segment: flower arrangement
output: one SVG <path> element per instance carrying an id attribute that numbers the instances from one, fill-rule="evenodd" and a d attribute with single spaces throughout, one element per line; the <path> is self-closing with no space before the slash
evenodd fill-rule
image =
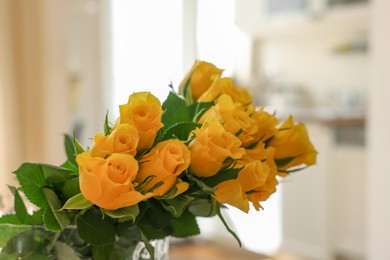
<path id="1" fill-rule="evenodd" d="M 301 123 L 295 124 L 292 115 L 283 124 L 273 115 L 253 105 L 251 96 L 246 89 L 237 87 L 231 78 L 222 77 L 222 70 L 210 63 L 197 60 L 179 86 L 179 94 L 172 90 L 163 104 L 149 92 L 131 93 L 127 104 L 119 106 L 120 117 L 111 125 L 105 118 L 104 133 L 95 134 L 91 148 L 84 149 L 74 137 L 65 135 L 66 161 L 59 167 L 47 164 L 25 163 L 14 172 L 21 187 L 11 189 L 15 197 L 14 213 L 0 217 L 0 245 L 3 249 L 0 256 L 15 256 L 18 252 L 15 239 L 34 241 L 30 246 L 30 254 L 50 258 L 54 251 L 74 257 L 100 259 L 120 259 L 139 242 L 143 242 L 153 258 L 154 252 L 150 241 L 171 236 L 180 238 L 199 234 L 196 216 L 209 217 L 217 215 L 229 231 L 240 243 L 239 239 L 224 221 L 220 210 L 228 204 L 248 213 L 251 203 L 256 210 L 262 209 L 261 202 L 266 201 L 276 190 L 278 178 L 316 163 L 317 153 L 309 139 L 305 125 Z M 21 192 L 36 206 L 36 210 L 30 215 L 23 202 Z M 126 249 L 117 245 L 126 240 Z"/>

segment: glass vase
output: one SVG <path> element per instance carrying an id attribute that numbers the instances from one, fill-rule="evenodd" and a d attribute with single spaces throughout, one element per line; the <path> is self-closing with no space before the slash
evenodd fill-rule
<path id="1" fill-rule="evenodd" d="M 132 259 L 133 260 L 169 260 L 169 237 L 167 237 L 163 239 L 159 239 L 150 241 L 150 244 L 153 246 L 154 250 L 154 258 L 150 255 L 144 243 L 143 242 L 139 242 L 136 247 L 133 254 Z"/>
<path id="2" fill-rule="evenodd" d="M 102 249 L 98 251 L 93 246 L 86 242 L 80 237 L 76 226 L 69 226 L 64 230 L 56 233 L 47 231 L 43 226 L 32 226 L 31 228 L 12 237 L 4 246 L 4 248 L 0 248 L 0 259 L 20 259 L 33 260 L 37 259 L 56 260 L 89 260 L 99 256 L 99 259 L 116 260 L 169 260 L 169 238 L 157 240 L 153 240 L 149 243 L 154 247 L 155 258 L 151 258 L 151 256 L 147 250 L 143 242 L 135 242 L 131 236 L 122 236 L 117 238 L 111 253 L 107 254 L 107 250 Z"/>

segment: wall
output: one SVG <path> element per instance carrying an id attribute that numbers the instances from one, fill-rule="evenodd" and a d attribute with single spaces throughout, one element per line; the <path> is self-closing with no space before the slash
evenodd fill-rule
<path id="1" fill-rule="evenodd" d="M 366 207 L 368 243 L 366 248 L 368 259 L 390 259 L 389 240 L 390 242 L 390 209 L 389 205 L 390 191 L 389 186 L 390 180 L 390 176 L 388 167 L 389 163 L 389 156 L 388 149 L 390 145 L 390 113 L 388 113 L 388 105 L 390 94 L 390 76 L 389 72 L 390 64 L 390 37 L 388 25 L 390 24 L 390 18 L 389 14 L 390 6 L 390 1 L 386 0 L 374 0 L 372 4 L 372 20 L 370 24 L 372 31 L 370 40 L 372 47 L 370 85 L 369 114 L 368 137 L 368 164 L 367 187 L 369 192 L 367 198 L 368 202 Z"/>
<path id="2" fill-rule="evenodd" d="M 14 65 L 12 57 L 11 24 L 11 16 L 10 12 L 11 8 L 11 0 L 4 0 L 0 2 L 0 58 L 0 117 L 1 121 L 0 134 L 0 156 L 1 160 L 0 167 L 0 196 L 9 189 L 4 185 L 7 183 L 13 184 L 14 182 L 11 172 L 16 169 L 21 159 L 21 146 L 19 142 L 14 140 L 20 140 L 20 134 L 18 126 L 17 128 L 18 118 L 18 108 L 14 102 L 12 102 L 16 97 L 14 77 Z M 0 198 L 0 208 L 7 208 L 11 206 L 7 199 L 1 200 Z"/>

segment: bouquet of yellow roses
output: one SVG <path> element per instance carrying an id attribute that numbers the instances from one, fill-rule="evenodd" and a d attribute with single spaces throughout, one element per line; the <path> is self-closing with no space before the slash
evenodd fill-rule
<path id="1" fill-rule="evenodd" d="M 255 107 L 247 90 L 236 86 L 231 78 L 221 76 L 223 71 L 212 64 L 197 60 L 179 86 L 179 94 L 172 90 L 163 104 L 149 92 L 132 93 L 127 104 L 119 106 L 120 117 L 111 126 L 106 115 L 103 133 L 95 134 L 91 148 L 84 149 L 74 137 L 65 136 L 65 146 L 68 159 L 60 167 L 46 164 L 24 163 L 15 173 L 21 187 L 11 189 L 15 198 L 15 213 L 0 218 L 0 247 L 4 247 L 0 256 L 20 256 L 14 241 L 32 239 L 29 254 L 50 258 L 58 251 L 83 259 L 127 259 L 123 250 L 133 250 L 136 243 L 143 242 L 153 258 L 154 251 L 149 241 L 169 237 L 185 237 L 199 234 L 196 216 L 209 217 L 217 215 L 240 244 L 239 239 L 224 221 L 220 210 L 228 204 L 248 213 L 251 203 L 257 211 L 275 190 L 278 183 L 277 176 L 285 176 L 315 163 L 317 153 L 310 141 L 305 125 L 301 123 L 295 124 L 291 115 L 283 124 L 272 114 Z M 30 215 L 23 202 L 20 192 L 37 207 Z M 122 248 L 119 243 L 126 243 Z"/>

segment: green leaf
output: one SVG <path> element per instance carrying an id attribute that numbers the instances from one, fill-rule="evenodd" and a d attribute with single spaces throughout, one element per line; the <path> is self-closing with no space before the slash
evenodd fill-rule
<path id="1" fill-rule="evenodd" d="M 171 226 L 173 230 L 173 236 L 178 237 L 186 237 L 196 235 L 200 233 L 199 227 L 198 227 L 195 216 L 190 213 L 190 212 L 186 211 L 178 218 L 172 218 L 170 222 Z"/>
<path id="2" fill-rule="evenodd" d="M 42 169 L 43 175 L 45 179 L 48 183 L 60 183 L 65 182 L 70 179 L 73 174 L 73 172 L 67 169 L 51 165 L 45 164 L 40 164 L 40 165 Z"/>
<path id="3" fill-rule="evenodd" d="M 52 189 L 46 188 L 42 188 L 43 193 L 44 193 L 50 207 L 45 210 L 44 216 L 44 220 L 46 228 L 51 231 L 57 231 L 62 230 L 70 224 L 70 218 L 69 213 L 67 213 L 59 211 L 61 208 L 61 203 L 56 194 Z"/>
<path id="4" fill-rule="evenodd" d="M 185 99 L 187 104 L 192 104 L 193 102 L 192 94 L 191 91 L 190 84 L 192 77 L 189 77 L 187 81 L 182 89 L 182 93 L 181 93 Z"/>
<path id="5" fill-rule="evenodd" d="M 156 178 L 156 175 L 153 175 L 149 176 L 140 184 L 135 188 L 136 191 L 141 192 L 145 189 L 154 178 Z"/>
<path id="6" fill-rule="evenodd" d="M 243 130 L 241 127 L 235 134 L 236 137 L 240 137 L 239 136 L 243 131 Z"/>
<path id="7" fill-rule="evenodd" d="M 188 207 L 189 204 L 193 199 L 194 198 L 186 195 L 180 195 L 172 199 L 166 200 L 160 200 L 161 205 L 163 206 L 165 210 L 169 211 L 174 217 L 179 217 L 183 214 L 184 210 Z"/>
<path id="8" fill-rule="evenodd" d="M 36 225 L 40 225 L 44 224 L 42 222 L 42 218 L 44 213 L 44 209 L 41 209 L 36 211 L 31 215 L 30 222 L 30 223 L 27 224 Z"/>
<path id="9" fill-rule="evenodd" d="M 171 126 L 178 122 L 182 122 L 191 121 L 189 117 L 189 115 L 187 107 L 185 100 L 184 100 L 175 93 L 174 92 L 170 92 L 167 98 L 163 104 L 162 107 L 164 111 L 164 112 L 162 116 L 162 121 L 164 125 L 163 129 L 167 129 Z"/>
<path id="10" fill-rule="evenodd" d="M 61 226 L 60 225 L 56 219 L 53 212 L 50 208 L 46 208 L 43 215 L 43 219 L 45 226 L 45 228 L 49 231 L 56 232 L 61 230 Z"/>
<path id="11" fill-rule="evenodd" d="M 62 192 L 63 194 L 66 198 L 70 198 L 80 193 L 79 178 L 74 178 L 65 182 L 65 183 L 62 188 Z"/>
<path id="12" fill-rule="evenodd" d="M 142 224 L 150 224 L 157 229 L 161 230 L 162 229 L 166 227 L 169 223 L 169 222 L 172 217 L 172 215 L 163 208 L 160 204 L 156 203 L 150 203 L 150 205 L 144 216 L 140 217 L 140 219 L 139 223 Z M 153 239 L 153 238 L 148 236 L 148 238 Z"/>
<path id="13" fill-rule="evenodd" d="M 187 172 L 187 176 L 189 180 L 193 181 L 197 186 L 201 188 L 202 191 L 207 194 L 214 194 L 215 192 L 214 188 L 213 188 L 209 186 L 204 182 L 199 179 L 193 175 L 191 173 Z"/>
<path id="14" fill-rule="evenodd" d="M 150 244 L 148 239 L 141 230 L 140 232 L 142 241 L 144 242 L 145 246 L 148 251 L 150 255 L 150 259 L 155 259 L 154 254 L 154 249 L 152 245 Z"/>
<path id="15" fill-rule="evenodd" d="M 104 126 L 104 132 L 105 136 L 108 136 L 111 132 L 111 127 L 109 126 L 108 117 L 108 110 L 105 117 Z"/>
<path id="16" fill-rule="evenodd" d="M 192 122 L 198 122 L 205 112 L 213 106 L 215 104 L 212 102 L 195 102 L 189 106 L 189 114 L 191 119 L 192 117 Z"/>
<path id="17" fill-rule="evenodd" d="M 201 127 L 201 125 L 196 123 L 190 122 L 179 122 L 174 124 L 163 132 L 162 140 L 174 139 L 176 138 L 183 141 L 189 140 L 188 139 L 191 132 L 192 131 L 198 127 Z"/>
<path id="18" fill-rule="evenodd" d="M 64 168 L 69 170 L 75 173 L 78 173 L 79 170 L 77 165 L 72 163 L 68 160 L 67 160 L 62 164 L 59 166 L 62 168 Z"/>
<path id="19" fill-rule="evenodd" d="M 82 193 L 80 193 L 76 195 L 67 200 L 67 201 L 62 207 L 60 210 L 77 210 L 86 209 L 92 206 L 93 204 L 93 203 L 86 199 L 84 197 Z"/>
<path id="20" fill-rule="evenodd" d="M 210 217 L 216 215 L 217 212 L 216 211 L 217 204 L 215 200 L 216 199 L 197 199 L 193 201 L 190 204 L 188 209 L 193 215 L 203 217 Z"/>
<path id="21" fill-rule="evenodd" d="M 114 249 L 114 242 L 111 243 L 103 245 L 92 245 L 92 259 L 95 260 L 109 260 Z"/>
<path id="22" fill-rule="evenodd" d="M 102 209 L 103 212 L 109 216 L 115 219 L 123 219 L 130 220 L 134 223 L 136 219 L 139 214 L 139 209 L 138 205 L 134 205 L 128 207 L 122 208 L 115 210 L 108 210 Z"/>
<path id="23" fill-rule="evenodd" d="M 67 134 L 65 134 L 64 137 L 64 144 L 66 153 L 68 160 L 72 165 L 76 165 L 76 160 L 75 162 L 76 155 L 74 143 L 74 138 Z"/>
<path id="24" fill-rule="evenodd" d="M 74 139 L 74 143 L 75 147 L 76 155 L 80 154 L 84 152 L 85 152 L 84 148 L 83 148 L 77 139 Z"/>
<path id="25" fill-rule="evenodd" d="M 124 237 L 129 238 L 134 241 L 142 241 L 139 227 L 135 224 L 128 222 L 122 222 L 117 224 L 117 231 L 119 236 L 123 236 Z"/>
<path id="26" fill-rule="evenodd" d="M 23 232 L 31 229 L 32 227 L 28 225 L 17 225 L 5 223 L 1 223 L 0 226 L 0 248 L 5 246 L 8 241 L 9 240 L 16 235 Z"/>
<path id="27" fill-rule="evenodd" d="M 15 213 L 19 220 L 21 224 L 30 224 L 28 223 L 29 221 L 31 216 L 28 213 L 25 205 L 17 189 L 13 187 L 10 187 L 12 194 L 13 192 L 14 198 L 14 207 Z"/>
<path id="28" fill-rule="evenodd" d="M 18 225 L 22 224 L 17 215 L 15 214 L 6 214 L 8 215 L 4 215 L 0 217 L 0 224 L 4 223 L 9 224 L 13 224 Z"/>
<path id="29" fill-rule="evenodd" d="M 86 214 L 82 215 L 77 218 L 77 225 L 80 237 L 85 241 L 94 245 L 105 245 L 109 244 L 114 243 L 115 239 L 115 229 L 113 223 L 106 218 L 104 218 L 100 215 L 94 214 L 87 212 Z"/>
<path id="30" fill-rule="evenodd" d="M 286 166 L 297 157 L 285 157 L 287 158 L 277 159 L 274 160 L 278 168 L 282 168 Z"/>
<path id="31" fill-rule="evenodd" d="M 139 227 L 139 228 L 148 239 L 162 239 L 166 237 L 167 236 L 171 235 L 172 232 L 170 228 L 167 227 L 160 229 L 155 228 L 152 224 L 143 223 L 138 225 Z"/>
<path id="32" fill-rule="evenodd" d="M 229 233 L 235 238 L 241 248 L 242 245 L 240 240 L 236 233 L 229 227 L 227 223 L 223 217 L 223 216 L 220 211 L 220 209 L 218 206 L 216 212 L 218 216 L 222 222 Z"/>
<path id="33" fill-rule="evenodd" d="M 23 163 L 15 172 L 17 178 L 27 199 L 37 206 L 41 208 L 47 208 L 48 204 L 44 194 L 40 188 L 48 185 L 45 179 L 43 173 L 41 166 L 37 164 L 27 163 Z"/>
<path id="34" fill-rule="evenodd" d="M 243 168 L 226 168 L 228 169 L 223 169 L 213 176 L 204 179 L 204 183 L 209 186 L 214 187 L 218 184 L 224 181 L 235 179 L 236 179 L 239 173 L 242 169 Z"/>

